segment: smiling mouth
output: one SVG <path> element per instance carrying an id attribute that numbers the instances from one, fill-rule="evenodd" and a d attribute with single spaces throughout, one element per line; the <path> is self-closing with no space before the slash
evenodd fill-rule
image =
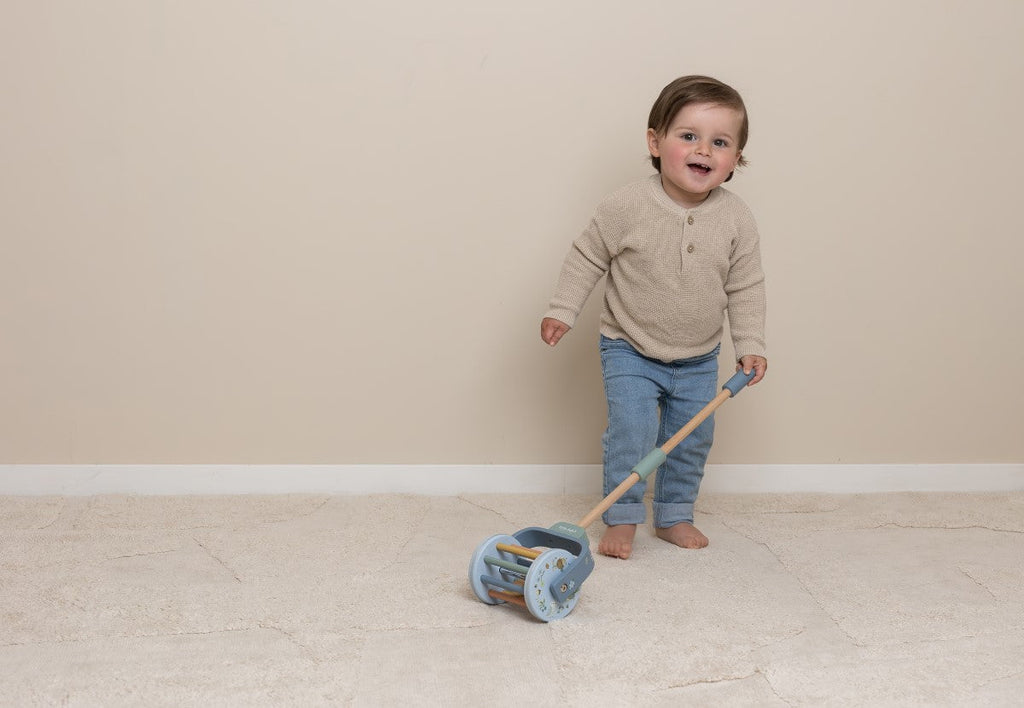
<path id="1" fill-rule="evenodd" d="M 711 172 L 711 167 L 697 163 L 692 163 L 688 165 L 690 170 L 700 174 L 707 174 Z"/>

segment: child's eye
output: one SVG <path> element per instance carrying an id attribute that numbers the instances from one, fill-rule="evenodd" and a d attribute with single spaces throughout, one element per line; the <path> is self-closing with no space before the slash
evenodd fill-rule
<path id="1" fill-rule="evenodd" d="M 691 133 L 685 133 L 681 135 L 681 137 L 684 141 L 693 141 L 697 139 L 695 134 Z"/>
<path id="2" fill-rule="evenodd" d="M 727 141 L 723 139 L 717 139 L 713 142 L 716 147 L 723 148 L 728 147 L 728 141 Z"/>

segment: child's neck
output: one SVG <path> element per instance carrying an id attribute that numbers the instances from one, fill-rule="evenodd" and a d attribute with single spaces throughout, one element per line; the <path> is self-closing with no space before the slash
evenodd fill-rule
<path id="1" fill-rule="evenodd" d="M 704 203 L 710 195 L 711 190 L 702 194 L 693 194 L 685 192 L 667 185 L 664 177 L 661 177 L 661 183 L 663 190 L 670 199 L 681 207 L 688 209 L 697 207 Z"/>

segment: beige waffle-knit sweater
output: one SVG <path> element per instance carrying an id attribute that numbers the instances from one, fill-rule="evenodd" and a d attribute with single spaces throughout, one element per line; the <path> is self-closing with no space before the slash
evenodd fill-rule
<path id="1" fill-rule="evenodd" d="M 643 355 L 666 362 L 710 353 L 722 339 L 726 310 L 737 359 L 745 355 L 766 355 L 764 329 L 766 304 L 757 227 L 750 210 L 739 197 L 719 186 L 698 207 L 687 209 L 672 201 L 661 185 L 658 173 L 617 190 L 600 203 L 590 224 L 573 243 L 563 265 L 547 315 L 572 326 L 600 277 L 608 273 L 600 330 L 606 337 L 626 340 Z"/>

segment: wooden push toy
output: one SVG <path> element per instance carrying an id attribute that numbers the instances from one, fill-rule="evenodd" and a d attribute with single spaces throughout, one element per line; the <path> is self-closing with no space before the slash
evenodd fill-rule
<path id="1" fill-rule="evenodd" d="M 576 605 L 580 588 L 593 569 L 594 563 L 585 529 L 634 485 L 645 479 L 665 461 L 669 452 L 728 399 L 741 391 L 754 375 L 739 371 L 725 383 L 721 392 L 670 439 L 644 457 L 633 469 L 628 477 L 577 524 L 559 522 L 549 528 L 529 527 L 510 535 L 494 535 L 476 549 L 469 566 L 469 581 L 478 599 L 487 604 L 513 604 L 525 608 L 536 618 L 545 622 L 559 619 L 569 614 Z"/>

